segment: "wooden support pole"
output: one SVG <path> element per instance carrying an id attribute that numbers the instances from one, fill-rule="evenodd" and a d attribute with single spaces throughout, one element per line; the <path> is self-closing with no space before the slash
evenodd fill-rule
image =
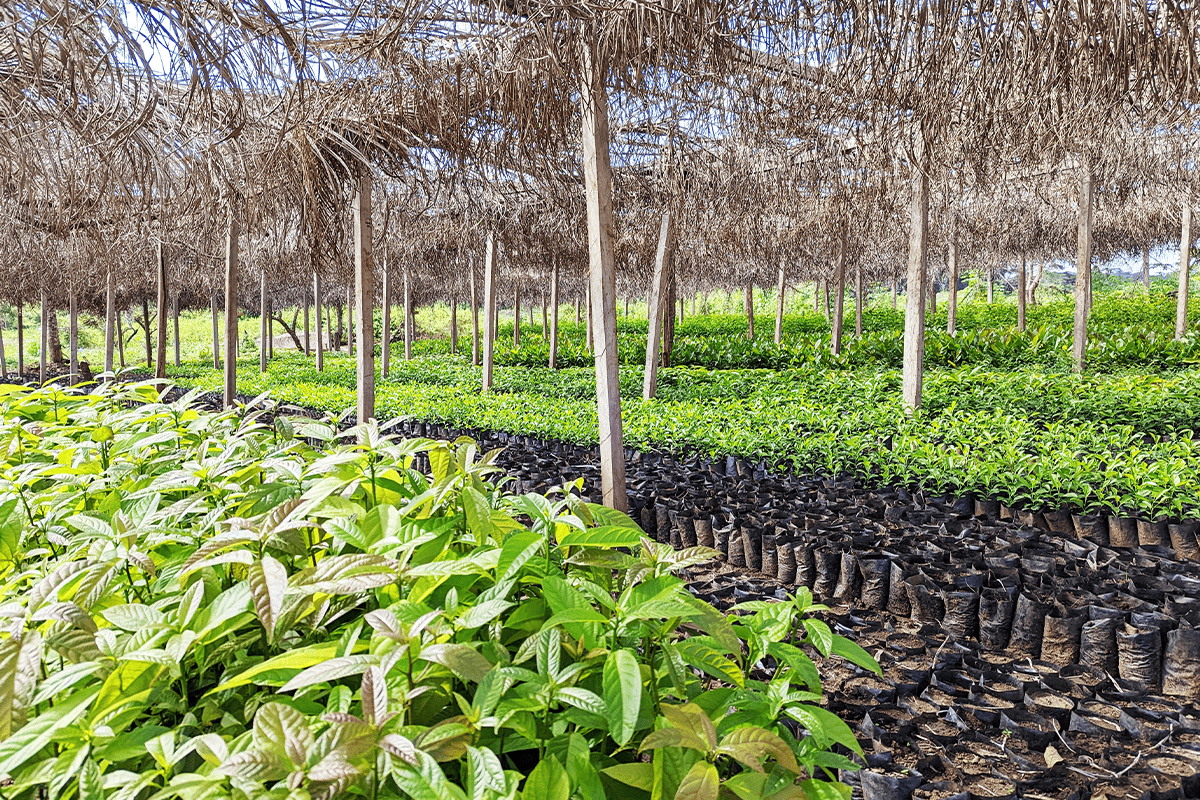
<path id="1" fill-rule="evenodd" d="M 1018 330 L 1022 332 L 1026 331 L 1026 318 L 1027 286 L 1026 282 L 1027 266 L 1026 255 L 1022 252 L 1017 278 L 1018 322 Z"/>
<path id="2" fill-rule="evenodd" d="M 221 369 L 221 363 L 220 332 L 218 302 L 217 295 L 215 291 L 210 296 L 212 339 L 212 353 L 214 369 Z M 118 345 L 121 352 L 121 365 L 124 369 L 123 341 L 118 334 Z M 120 318 L 118 314 L 117 327 L 120 334 Z"/>
<path id="3" fill-rule="evenodd" d="M 69 292 L 68 302 L 69 306 L 69 383 L 73 386 L 78 382 L 80 374 L 79 367 L 78 336 L 78 307 L 76 294 L 73 288 Z"/>
<path id="4" fill-rule="evenodd" d="M 303 312 L 304 340 L 303 352 L 306 357 L 310 355 L 311 346 L 310 323 L 310 300 L 307 291 L 303 291 Z"/>
<path id="5" fill-rule="evenodd" d="M 406 268 L 404 274 L 404 344 L 405 360 L 408 361 L 412 359 L 412 341 L 414 333 L 411 281 L 411 272 Z"/>
<path id="6" fill-rule="evenodd" d="M 4 345 L 3 331 L 4 327 L 3 323 L 0 321 L 0 378 L 7 380 L 8 378 L 8 371 Z"/>
<path id="7" fill-rule="evenodd" d="M 831 350 L 836 355 L 841 353 L 842 347 L 844 309 L 845 277 L 847 254 L 847 233 L 844 223 L 839 235 L 834 274 L 835 289 L 834 293 L 831 326 Z"/>
<path id="8" fill-rule="evenodd" d="M 496 264 L 496 249 L 494 232 L 489 229 L 486 239 L 486 247 L 484 267 L 483 310 L 484 317 L 482 351 L 482 390 L 486 392 L 491 390 L 493 381 L 493 362 L 496 322 L 496 282 L 495 278 Z"/>
<path id="9" fill-rule="evenodd" d="M 106 287 L 105 338 L 105 351 L 103 372 L 112 375 L 114 366 L 114 361 L 116 310 L 115 306 L 116 300 L 116 286 L 111 266 L 107 272 Z"/>
<path id="10" fill-rule="evenodd" d="M 156 360 L 156 379 L 166 379 L 168 301 L 167 300 L 167 267 L 164 243 L 160 239 L 157 244 L 157 286 L 156 309 L 157 313 Z"/>
<path id="11" fill-rule="evenodd" d="M 450 309 L 451 313 L 450 326 L 450 353 L 454 356 L 457 352 L 458 328 L 458 299 L 456 293 L 452 293 L 450 300 Z"/>
<path id="12" fill-rule="evenodd" d="M 549 369 L 557 369 L 557 356 L 559 329 L 559 280 L 560 274 L 559 255 L 555 253 L 552 260 L 550 314 Z"/>
<path id="13" fill-rule="evenodd" d="M 44 289 L 41 299 L 41 336 L 40 359 L 39 383 L 44 384 L 47 378 L 47 361 L 49 346 L 49 323 L 48 319 L 49 311 L 47 298 Z"/>
<path id="14" fill-rule="evenodd" d="M 18 351 L 17 355 L 18 375 L 23 378 L 25 370 L 24 327 L 23 316 L 23 300 L 17 302 L 17 343 Z"/>
<path id="15" fill-rule="evenodd" d="M 648 328 L 643 387 L 643 399 L 649 400 L 655 397 L 660 344 L 663 325 L 663 300 L 667 292 L 668 278 L 672 270 L 672 261 L 674 241 L 674 220 L 669 210 L 662 214 L 654 271 L 648 297 Z"/>
<path id="16" fill-rule="evenodd" d="M 323 371 L 324 363 L 324 352 L 325 346 L 322 327 L 323 321 L 321 283 L 319 273 L 314 271 L 313 284 L 313 304 L 316 338 L 315 352 L 316 358 L 316 364 L 318 371 Z"/>
<path id="17" fill-rule="evenodd" d="M 814 312 L 823 314 L 821 302 L 823 280 L 816 280 L 813 285 L 814 294 L 813 307 Z"/>
<path id="18" fill-rule="evenodd" d="M 862 267 L 860 263 L 856 268 L 855 281 L 855 337 L 861 339 L 863 334 L 863 318 L 865 297 L 864 296 L 864 284 Z"/>
<path id="19" fill-rule="evenodd" d="M 830 310 L 830 300 L 829 283 L 826 279 L 821 282 L 823 316 L 827 321 L 831 321 Z"/>
<path id="20" fill-rule="evenodd" d="M 143 331 L 145 335 L 144 342 L 145 347 L 146 365 L 147 369 L 152 369 L 154 366 L 154 355 L 152 342 L 150 336 L 150 328 L 149 305 L 148 299 L 143 298 L 142 302 L 143 320 Z"/>
<path id="21" fill-rule="evenodd" d="M 676 321 L 673 311 L 677 289 L 677 277 L 672 265 L 667 286 L 667 293 L 661 304 L 661 311 L 663 328 L 660 366 L 664 368 L 670 367 L 673 349 Z"/>
<path id="22" fill-rule="evenodd" d="M 937 308 L 937 282 L 938 284 L 936 269 L 929 277 L 929 309 L 928 313 L 931 315 L 936 314 Z"/>
<path id="23" fill-rule="evenodd" d="M 232 408 L 236 393 L 236 381 L 238 322 L 239 242 L 240 229 L 236 214 L 231 207 L 228 224 L 226 248 L 224 339 L 224 384 L 223 399 L 225 408 Z"/>
<path id="24" fill-rule="evenodd" d="M 354 355 L 356 346 L 355 327 L 354 298 L 355 287 L 348 285 L 346 294 L 347 334 L 347 351 L 348 355 Z M 355 256 L 357 260 L 358 255 L 356 250 Z"/>
<path id="25" fill-rule="evenodd" d="M 747 318 L 748 325 L 747 330 L 747 338 L 751 340 L 755 339 L 755 328 L 754 309 L 753 284 L 746 284 L 744 294 L 744 307 Z"/>
<path id="26" fill-rule="evenodd" d="M 893 311 L 897 310 L 898 302 L 897 304 L 898 296 L 898 279 L 893 278 L 890 287 L 890 293 L 891 307 Z"/>
<path id="27" fill-rule="evenodd" d="M 369 169 L 363 167 L 357 182 L 353 205 L 355 283 L 354 288 L 358 322 L 357 338 L 357 420 L 360 425 L 375 418 L 375 384 L 373 311 L 374 307 L 374 277 L 372 227 L 372 175 Z"/>
<path id="28" fill-rule="evenodd" d="M 514 319 L 513 342 L 514 347 L 520 347 L 520 342 L 521 305 L 521 294 L 519 286 L 514 286 Z"/>
<path id="29" fill-rule="evenodd" d="M 180 298 L 178 292 L 173 296 L 172 305 L 173 335 L 174 359 L 174 366 L 178 367 L 181 366 L 181 349 L 180 332 L 179 309 Z"/>
<path id="30" fill-rule="evenodd" d="M 1149 260 L 1148 261 L 1149 247 L 1144 247 L 1142 253 L 1141 278 L 1144 293 L 1149 293 L 1150 287 Z"/>
<path id="31" fill-rule="evenodd" d="M 260 362 L 260 373 L 266 373 L 268 366 L 268 315 L 266 290 L 266 272 L 265 268 L 260 271 Z"/>
<path id="32" fill-rule="evenodd" d="M 949 276 L 947 316 L 947 332 L 951 335 L 956 334 L 956 320 L 959 274 L 956 221 L 952 228 L 947 248 L 947 265 Z"/>
<path id="33" fill-rule="evenodd" d="M 1183 215 L 1180 254 L 1180 264 L 1178 284 L 1175 335 L 1176 340 L 1182 339 L 1186 333 L 1190 274 L 1190 260 L 1193 241 L 1192 226 L 1192 209 L 1190 191 L 1185 197 Z"/>
<path id="34" fill-rule="evenodd" d="M 590 287 L 584 291 L 583 304 L 585 315 L 585 344 L 588 351 L 594 354 L 594 346 L 593 317 L 590 312 L 591 306 L 591 298 Z"/>
<path id="35" fill-rule="evenodd" d="M 581 295 L 576 295 L 575 302 L 575 324 L 577 325 L 581 324 L 582 320 L 581 311 Z"/>
<path id="36" fill-rule="evenodd" d="M 778 346 L 781 342 L 784 311 L 785 295 L 786 288 L 785 283 L 785 270 L 781 264 L 778 271 L 777 292 L 777 303 L 774 336 L 774 343 Z"/>
<path id="37" fill-rule="evenodd" d="M 472 344 L 472 365 L 480 366 L 480 321 L 479 300 L 477 288 L 477 279 L 472 256 L 468 256 L 468 269 L 470 281 L 470 289 Z"/>
<path id="38" fill-rule="evenodd" d="M 903 374 L 902 381 L 903 403 L 911 414 L 920 408 L 922 401 L 924 340 L 925 332 L 924 295 L 927 266 L 928 206 L 929 181 L 928 176 L 929 155 L 927 147 L 922 147 L 919 163 L 914 165 L 911 180 L 910 219 L 905 320 Z"/>
<path id="39" fill-rule="evenodd" d="M 606 84 L 607 66 L 597 63 L 593 42 L 588 41 L 582 49 L 582 99 L 583 167 L 587 214 L 589 253 L 589 317 L 595 340 L 595 365 L 597 389 L 599 446 L 602 490 L 605 505 L 626 512 L 629 508 L 626 484 L 617 349 L 611 176 L 609 154 L 608 102 Z"/>
<path id="40" fill-rule="evenodd" d="M 1076 281 L 1074 295 L 1075 302 L 1072 352 L 1074 371 L 1078 373 L 1084 371 L 1086 364 L 1087 328 L 1090 300 L 1091 261 L 1092 245 L 1092 215 L 1094 179 L 1090 167 L 1085 165 L 1081 174 L 1079 212 L 1077 232 L 1077 260 Z"/>
<path id="41" fill-rule="evenodd" d="M 381 358 L 381 376 L 385 379 L 389 377 L 390 371 L 391 314 L 392 310 L 391 295 L 390 265 L 385 259 L 383 274 L 383 298 L 382 319 Z"/>
<path id="42" fill-rule="evenodd" d="M 989 305 L 994 303 L 994 274 L 995 268 L 994 264 L 986 269 L 986 282 L 987 302 Z"/>
<path id="43" fill-rule="evenodd" d="M 118 310 L 116 318 L 116 338 L 120 369 L 124 370 L 126 366 L 121 316 L 121 312 Z"/>
<path id="44" fill-rule="evenodd" d="M 545 340 L 548 334 L 548 301 L 544 290 L 541 295 L 542 315 L 542 325 L 541 334 L 543 339 Z"/>

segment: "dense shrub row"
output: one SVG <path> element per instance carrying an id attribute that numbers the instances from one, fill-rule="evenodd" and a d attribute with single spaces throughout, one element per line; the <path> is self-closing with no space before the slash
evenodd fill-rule
<path id="1" fill-rule="evenodd" d="M 473 443 L 390 439 L 373 423 L 339 434 L 332 425 L 248 411 L 208 414 L 184 399 L 163 404 L 150 385 L 80 394 L 0 388 L 0 600 L 7 626 L 0 643 L 0 774 L 5 798 L 330 798 L 338 796 L 458 798 L 674 797 L 683 785 L 695 796 L 849 798 L 849 787 L 829 782 L 829 769 L 854 767 L 831 747 L 859 748 L 848 726 L 819 706 L 820 678 L 806 650 L 839 654 L 876 671 L 874 659 L 812 617 L 809 594 L 729 617 L 691 595 L 675 573 L 714 554 L 699 548 L 681 552 L 651 542 L 623 515 L 582 501 L 565 489 L 549 496 L 507 494 L 490 481 L 492 455 L 479 456 Z M 770 675 L 751 670 L 768 655 L 778 667 Z"/>

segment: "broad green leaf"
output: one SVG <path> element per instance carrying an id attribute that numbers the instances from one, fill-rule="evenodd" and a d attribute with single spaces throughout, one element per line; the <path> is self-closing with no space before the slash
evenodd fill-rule
<path id="1" fill-rule="evenodd" d="M 338 646 L 338 641 L 331 641 L 293 650 L 259 663 L 235 675 L 209 691 L 209 695 L 254 683 L 281 684 L 302 670 L 327 661 L 335 657 Z"/>
<path id="2" fill-rule="evenodd" d="M 281 752 L 294 765 L 301 766 L 305 763 L 307 754 L 314 742 L 314 737 L 302 714 L 290 706 L 275 702 L 264 704 L 255 714 L 253 728 L 253 740 L 256 748 L 263 751 Z"/>
<path id="3" fill-rule="evenodd" d="M 785 708 L 785 712 L 802 724 L 813 738 L 818 747 L 826 750 L 833 744 L 841 744 L 852 751 L 861 755 L 862 749 L 850 728 L 841 718 L 825 709 L 809 705 L 793 705 Z"/>
<path id="4" fill-rule="evenodd" d="M 610 735 L 619 746 L 623 747 L 629 743 L 635 731 L 642 697 L 642 679 L 640 667 L 635 656 L 628 650 L 622 649 L 614 652 L 606 659 L 603 671 L 603 690 L 606 713 L 610 727 Z"/>
<path id="5" fill-rule="evenodd" d="M 143 604 L 123 604 L 104 609 L 103 616 L 112 624 L 124 630 L 131 631 L 137 631 L 158 626 L 165 626 L 167 622 L 166 617 L 159 611 Z"/>
<path id="6" fill-rule="evenodd" d="M 877 661 L 861 647 L 847 638 L 833 633 L 831 637 L 831 652 L 842 657 L 858 666 L 871 671 L 879 675 L 883 674 Z"/>
<path id="7" fill-rule="evenodd" d="M 784 740 L 776 734 L 763 728 L 752 726 L 734 729 L 722 739 L 717 751 L 732 756 L 745 765 L 761 772 L 761 761 L 768 756 L 772 756 L 784 767 L 793 773 L 799 774 L 800 769 L 793 753 Z"/>
<path id="8" fill-rule="evenodd" d="M 807 632 L 808 639 L 821 654 L 827 657 L 830 655 L 831 649 L 833 644 L 832 633 L 827 624 L 820 620 L 805 618 L 803 624 Z"/>
<path id="9" fill-rule="evenodd" d="M 814 779 L 807 779 L 800 782 L 799 787 L 808 800 L 850 800 L 852 793 L 851 787 L 845 784 Z"/>
<path id="10" fill-rule="evenodd" d="M 715 648 L 703 641 L 699 641 L 695 638 L 689 638 L 667 645 L 676 651 L 684 662 L 718 679 L 739 687 L 745 687 L 745 678 L 737 664 L 723 655 Z"/>
<path id="11" fill-rule="evenodd" d="M 602 769 L 602 773 L 619 782 L 647 792 L 651 791 L 654 774 L 653 764 L 646 762 L 635 762 L 637 763 L 619 764 Z"/>
<path id="12" fill-rule="evenodd" d="M 695 763 L 681 781 L 677 792 L 675 796 L 676 800 L 717 800 L 720 786 L 719 776 L 714 765 L 705 761 Z"/>
<path id="13" fill-rule="evenodd" d="M 247 576 L 255 611 L 267 634 L 268 641 L 274 642 L 275 637 L 275 626 L 283 607 L 284 599 L 287 589 L 288 578 L 286 569 L 279 561 L 268 555 L 264 555 L 261 561 L 250 565 Z"/>
<path id="14" fill-rule="evenodd" d="M 0 642 L 0 740 L 6 739 L 25 722 L 27 708 L 31 705 L 42 662 L 41 641 L 37 631 L 33 629 L 20 638 L 10 637 Z"/>
<path id="15" fill-rule="evenodd" d="M 352 655 L 332 658 L 305 669 L 281 687 L 280 692 L 291 692 L 321 683 L 361 674 L 371 667 L 379 664 L 379 656 L 365 655 Z"/>
<path id="16" fill-rule="evenodd" d="M 571 792 L 570 781 L 562 765 L 551 755 L 540 760 L 538 764 L 526 779 L 522 792 L 522 800 L 568 800 Z"/>
<path id="17" fill-rule="evenodd" d="M 576 529 L 571 529 L 560 537 L 558 541 L 559 546 L 564 547 L 575 546 L 607 549 L 623 547 L 636 547 L 644 534 L 640 529 L 613 525 L 582 530 Z"/>
<path id="18" fill-rule="evenodd" d="M 461 679 L 478 684 L 492 667 L 491 662 L 472 647 L 462 644 L 449 644 L 436 644 L 426 647 L 420 654 L 421 659 L 444 666 Z"/>

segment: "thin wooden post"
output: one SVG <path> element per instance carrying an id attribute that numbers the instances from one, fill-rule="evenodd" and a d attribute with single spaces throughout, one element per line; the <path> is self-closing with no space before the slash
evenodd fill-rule
<path id="1" fill-rule="evenodd" d="M 124 370 L 126 366 L 121 316 L 121 312 L 118 311 L 116 318 L 116 338 L 120 369 Z"/>
<path id="2" fill-rule="evenodd" d="M 831 326 L 831 349 L 834 354 L 841 354 L 842 348 L 845 283 L 845 269 L 847 257 L 847 232 L 844 224 L 839 234 L 838 245 L 834 274 L 835 287 Z"/>
<path id="3" fill-rule="evenodd" d="M 148 299 L 143 298 L 142 302 L 143 318 L 143 329 L 145 333 L 145 338 L 144 342 L 145 346 L 146 364 L 148 370 L 154 367 L 154 356 L 153 347 L 150 336 L 150 327 L 149 306 Z"/>
<path id="4" fill-rule="evenodd" d="M 822 313 L 821 300 L 821 288 L 823 281 L 818 280 L 813 283 L 814 294 L 813 307 L 813 311 L 816 313 Z"/>
<path id="5" fill-rule="evenodd" d="M 956 220 L 952 229 L 947 247 L 947 264 L 949 276 L 947 316 L 947 332 L 951 335 L 956 334 L 956 321 L 959 273 Z"/>
<path id="6" fill-rule="evenodd" d="M 898 295 L 898 284 L 899 282 L 897 278 L 893 278 L 890 287 L 890 293 L 891 307 L 893 311 L 897 311 L 898 301 L 897 303 Z"/>
<path id="7" fill-rule="evenodd" d="M 583 167 L 587 212 L 589 252 L 589 317 L 595 338 L 595 363 L 597 391 L 601 481 L 605 505 L 618 510 L 628 511 L 619 383 L 616 318 L 615 266 L 614 262 L 611 177 L 609 151 L 608 105 L 606 85 L 607 66 L 597 64 L 593 43 L 589 41 L 583 48 L 582 124 L 583 140 Z"/>
<path id="8" fill-rule="evenodd" d="M 73 387 L 79 380 L 78 325 L 78 308 L 76 294 L 73 287 L 69 292 L 68 302 L 69 306 L 69 382 Z"/>
<path id="9" fill-rule="evenodd" d="M 44 384 L 47 378 L 47 360 L 49 345 L 49 327 L 48 316 L 49 312 L 47 299 L 44 289 L 41 299 L 41 336 L 40 359 L 39 383 Z"/>
<path id="10" fill-rule="evenodd" d="M 266 373 L 268 368 L 268 315 L 266 293 L 266 271 L 264 267 L 260 273 L 260 373 Z"/>
<path id="11" fill-rule="evenodd" d="M 223 399 L 225 408 L 232 407 L 236 394 L 236 381 L 238 318 L 239 240 L 240 230 L 235 211 L 231 208 L 229 217 L 226 247 L 225 295 L 224 344 L 224 386 Z"/>
<path id="12" fill-rule="evenodd" d="M 1026 306 L 1027 300 L 1026 285 L 1026 277 L 1027 263 L 1025 254 L 1022 253 L 1017 277 L 1018 313 L 1018 330 L 1022 332 L 1026 331 Z"/>
<path id="13" fill-rule="evenodd" d="M 179 306 L 180 298 L 178 292 L 173 296 L 172 305 L 173 334 L 174 358 L 174 365 L 177 367 L 181 366 L 181 348 L 180 335 Z"/>
<path id="14" fill-rule="evenodd" d="M 391 295 L 390 265 L 385 259 L 383 273 L 383 298 L 382 321 L 381 358 L 381 374 L 384 379 L 388 378 L 390 373 L 391 310 Z"/>
<path id="15" fill-rule="evenodd" d="M 582 295 L 577 293 L 575 300 L 575 324 L 578 325 L 582 323 L 581 308 L 581 301 Z"/>
<path id="16" fill-rule="evenodd" d="M 355 330 L 354 297 L 354 286 L 348 286 L 346 297 L 347 331 L 347 351 L 348 355 L 354 355 L 356 343 Z M 357 248 L 355 257 L 358 258 Z"/>
<path id="17" fill-rule="evenodd" d="M 111 267 L 107 271 L 106 286 L 105 346 L 105 354 L 103 371 L 109 375 L 113 373 L 114 362 L 115 332 L 116 311 L 115 307 L 116 297 L 116 288 L 113 273 Z"/>
<path id="18" fill-rule="evenodd" d="M 994 303 L 994 265 L 988 267 L 986 271 L 986 285 L 987 299 L 986 301 L 989 305 Z"/>
<path id="19" fill-rule="evenodd" d="M 559 309 L 559 282 L 560 272 L 559 257 L 556 252 L 553 257 L 551 278 L 550 323 L 549 369 L 557 369 L 557 361 Z"/>
<path id="20" fill-rule="evenodd" d="M 23 313 L 23 300 L 17 302 L 17 341 L 18 351 L 17 355 L 18 373 L 23 379 L 25 370 L 24 330 Z"/>
<path id="21" fill-rule="evenodd" d="M 8 371 L 5 352 L 3 334 L 4 324 L 0 321 L 0 378 L 7 380 L 8 378 Z"/>
<path id="22" fill-rule="evenodd" d="M 744 306 L 747 317 L 748 324 L 747 331 L 747 338 L 751 340 L 755 339 L 754 318 L 754 310 L 753 285 L 748 283 L 745 287 L 744 298 Z"/>
<path id="23" fill-rule="evenodd" d="M 1150 287 L 1149 262 L 1148 260 L 1149 248 L 1144 246 L 1142 254 L 1141 277 L 1144 293 L 1149 293 Z"/>
<path id="24" fill-rule="evenodd" d="M 1077 253 L 1074 322 L 1072 355 L 1075 372 L 1082 372 L 1086 365 L 1087 329 L 1090 295 L 1092 237 L 1092 213 L 1094 180 L 1090 166 L 1085 164 L 1082 171 L 1080 185 L 1080 205 L 1077 233 Z"/>
<path id="25" fill-rule="evenodd" d="M 167 267 L 164 243 L 160 239 L 157 243 L 157 291 L 156 302 L 157 320 L 156 343 L 156 368 L 155 377 L 161 380 L 166 378 L 168 300 L 167 302 Z"/>
<path id="26" fill-rule="evenodd" d="M 303 309 L 304 341 L 303 352 L 306 357 L 310 355 L 311 346 L 310 325 L 310 300 L 307 291 L 302 291 L 303 297 L 302 301 Z"/>
<path id="27" fill-rule="evenodd" d="M 479 301 L 477 289 L 477 280 L 472 256 L 468 256 L 468 269 L 470 280 L 470 288 L 472 343 L 472 365 L 480 366 L 480 334 Z"/>
<path id="28" fill-rule="evenodd" d="M 585 343 L 588 351 L 594 353 L 594 344 L 593 317 L 591 313 L 591 296 L 590 287 L 584 290 L 583 305 L 585 313 Z"/>
<path id="29" fill-rule="evenodd" d="M 826 280 L 821 281 L 823 315 L 827 322 L 831 321 L 830 310 L 830 301 L 829 282 Z"/>
<path id="30" fill-rule="evenodd" d="M 413 322 L 413 316 L 411 282 L 411 275 L 410 270 L 406 268 L 404 274 L 404 337 L 405 359 L 407 361 L 411 360 L 412 356 Z"/>
<path id="31" fill-rule="evenodd" d="M 486 392 L 491 390 L 493 381 L 493 364 L 496 312 L 496 283 L 495 279 L 496 263 L 496 249 L 494 232 L 489 229 L 486 239 L 486 248 L 484 268 L 484 284 L 483 293 L 484 317 L 482 351 L 482 390 Z"/>
<path id="32" fill-rule="evenodd" d="M 676 320 L 673 312 L 677 288 L 677 275 L 672 267 L 667 285 L 667 294 L 660 303 L 663 329 L 660 366 L 664 368 L 670 367 L 673 349 Z"/>
<path id="33" fill-rule="evenodd" d="M 856 268 L 855 281 L 855 337 L 861 339 L 863 334 L 864 292 L 864 284 L 862 267 L 860 263 Z"/>
<path id="34" fill-rule="evenodd" d="M 674 241 L 674 220 L 669 210 L 663 213 L 661 223 L 654 271 L 648 298 L 648 328 L 643 387 L 643 399 L 649 400 L 655 397 L 660 344 L 663 324 L 662 302 L 667 292 L 668 277 L 672 270 L 672 261 Z"/>
<path id="35" fill-rule="evenodd" d="M 774 342 L 778 346 L 781 342 L 784 311 L 785 285 L 785 270 L 781 264 L 778 271 L 776 317 L 775 321 Z"/>
<path id="36" fill-rule="evenodd" d="M 936 269 L 929 276 L 928 282 L 929 284 L 929 315 L 936 314 L 937 308 L 937 284 L 938 282 Z"/>
<path id="37" fill-rule="evenodd" d="M 922 400 L 924 340 L 925 331 L 924 296 L 927 262 L 928 200 L 928 169 L 929 159 L 927 147 L 922 147 L 919 164 L 914 164 L 911 180 L 910 220 L 905 321 L 903 375 L 902 379 L 903 403 L 911 414 L 920 408 Z"/>
<path id="38" fill-rule="evenodd" d="M 543 339 L 546 339 L 548 331 L 548 304 L 547 297 L 544 291 L 541 294 L 542 320 L 541 335 Z"/>
<path id="39" fill-rule="evenodd" d="M 358 313 L 357 346 L 357 420 L 360 425 L 375 418 L 375 377 L 373 331 L 374 285 L 374 271 L 372 245 L 372 175 L 369 169 L 362 168 L 358 178 L 353 204 L 354 243 L 355 251 L 355 297 Z"/>
<path id="40" fill-rule="evenodd" d="M 519 286 L 514 285 L 514 319 L 513 342 L 514 347 L 520 347 L 521 299 L 521 294 Z"/>
<path id="41" fill-rule="evenodd" d="M 324 351 L 322 304 L 321 284 L 319 273 L 314 271 L 313 284 L 313 300 L 316 335 L 316 346 L 315 350 L 317 371 L 323 371 L 324 363 L 323 355 Z"/>
<path id="42" fill-rule="evenodd" d="M 450 353 L 454 356 L 457 352 L 458 326 L 458 299 L 456 293 L 452 293 L 450 301 L 451 318 L 450 323 Z"/>
<path id="43" fill-rule="evenodd" d="M 1192 226 L 1192 209 L 1190 191 L 1185 197 L 1185 202 L 1183 213 L 1182 230 L 1180 252 L 1180 264 L 1178 284 L 1175 335 L 1176 340 L 1182 339 L 1186 333 L 1190 274 L 1190 258 L 1193 241 Z"/>
<path id="44" fill-rule="evenodd" d="M 215 291 L 210 296 L 213 353 L 213 369 L 221 369 L 221 362 L 220 333 L 218 304 L 217 295 Z M 121 354 L 121 365 L 124 369 L 123 339 L 118 334 L 118 344 Z M 118 314 L 117 327 L 120 334 L 120 318 Z"/>

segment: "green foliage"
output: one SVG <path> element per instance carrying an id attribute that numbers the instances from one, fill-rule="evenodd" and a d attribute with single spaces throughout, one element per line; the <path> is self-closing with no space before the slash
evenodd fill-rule
<path id="1" fill-rule="evenodd" d="M 849 797 L 830 770 L 853 767 L 831 747 L 858 748 L 849 727 L 819 707 L 820 680 L 807 651 L 836 654 L 877 672 L 876 663 L 817 620 L 807 591 L 784 603 L 747 605 L 729 617 L 692 596 L 676 573 L 716 554 L 700 547 L 678 552 L 645 539 L 626 516 L 582 501 L 568 485 L 549 495 L 507 495 L 491 482 L 495 453 L 479 454 L 471 442 L 391 439 L 372 422 L 340 433 L 333 422 L 269 417 L 260 404 L 216 415 L 193 409 L 190 397 L 164 404 L 149 383 L 79 395 L 4 387 L 0 395 L 0 569 L 7 626 L 0 643 L 0 769 L 6 798 L 396 797 L 515 798 L 715 796 L 722 786 L 741 797 Z M 780 665 L 767 683 L 750 670 L 769 655 Z M 798 721 L 807 734 L 797 740 L 783 719 Z"/>

